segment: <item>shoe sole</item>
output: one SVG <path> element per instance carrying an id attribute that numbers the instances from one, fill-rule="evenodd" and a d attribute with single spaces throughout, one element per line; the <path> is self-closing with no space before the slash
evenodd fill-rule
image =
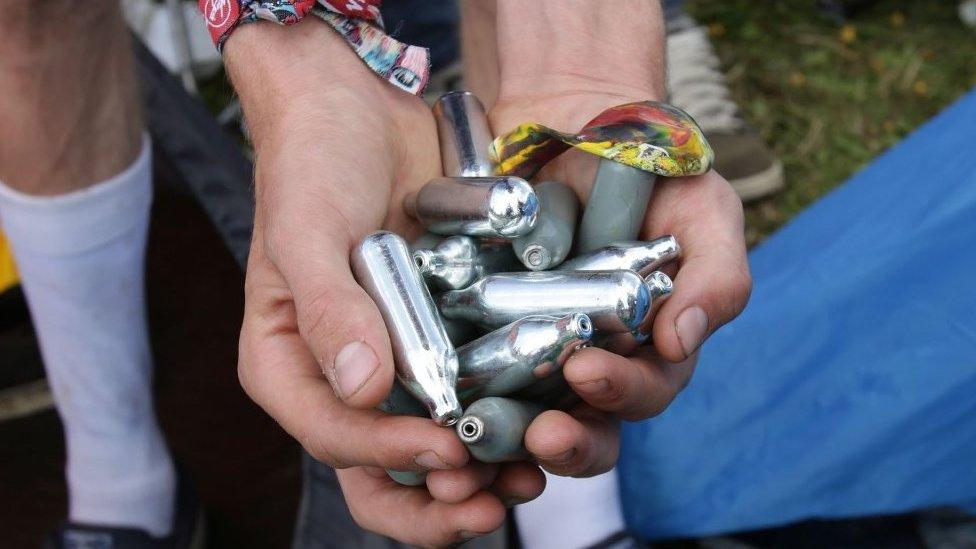
<path id="1" fill-rule="evenodd" d="M 51 409 L 54 405 L 54 400 L 46 380 L 42 379 L 0 390 L 0 422 L 15 420 Z"/>
<path id="2" fill-rule="evenodd" d="M 752 201 L 776 192 L 784 187 L 784 176 L 783 167 L 780 161 L 775 160 L 771 166 L 765 170 L 744 178 L 731 180 L 730 183 L 743 202 Z"/>

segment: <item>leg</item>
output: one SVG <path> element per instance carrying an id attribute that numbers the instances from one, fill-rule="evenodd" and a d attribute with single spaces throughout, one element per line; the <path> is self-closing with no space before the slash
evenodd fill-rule
<path id="1" fill-rule="evenodd" d="M 69 516 L 74 523 L 138 528 L 158 537 L 169 533 L 172 525 L 175 490 L 174 469 L 152 408 L 151 365 L 144 307 L 143 264 L 151 191 L 150 149 L 143 128 L 127 32 L 115 1 L 86 2 L 83 8 L 67 0 L 46 0 L 37 2 L 0 1 L 6 16 L 0 25 L 3 54 L 0 63 L 0 171 L 0 216 L 19 266 L 58 410 L 64 424 L 68 454 Z"/>
<path id="2" fill-rule="evenodd" d="M 101 0 L 86 3 L 83 10 L 70 0 L 46 0 L 28 3 L 4 0 L 0 5 L 7 16 L 0 24 L 4 55 L 0 57 L 0 112 L 5 122 L 0 128 L 0 180 L 15 189 L 31 195 L 52 195 L 70 192 L 106 179 L 121 172 L 135 160 L 140 150 L 140 137 L 143 127 L 128 37 L 116 2 Z"/>

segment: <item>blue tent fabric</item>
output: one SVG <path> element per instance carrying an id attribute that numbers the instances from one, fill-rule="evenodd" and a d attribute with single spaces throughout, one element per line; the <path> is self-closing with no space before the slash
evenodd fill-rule
<path id="1" fill-rule="evenodd" d="M 749 255 L 756 287 L 747 311 L 706 343 L 692 383 L 661 417 L 625 426 L 619 470 L 623 503 L 629 525 L 646 538 L 697 536 L 759 528 L 810 518 L 848 517 L 950 505 L 976 507 L 976 90 L 926 124 L 802 214 Z"/>

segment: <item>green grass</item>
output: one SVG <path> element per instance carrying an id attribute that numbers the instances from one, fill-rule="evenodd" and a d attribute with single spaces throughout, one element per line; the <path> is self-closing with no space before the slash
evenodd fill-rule
<path id="1" fill-rule="evenodd" d="M 880 1 L 843 24 L 824 17 L 815 7 L 813 0 L 758 2 L 746 0 L 689 1 L 688 9 L 701 23 L 708 26 L 734 96 L 749 121 L 784 163 L 788 185 L 782 193 L 747 206 L 747 239 L 755 244 L 976 84 L 976 30 L 965 27 L 958 19 L 955 0 Z"/>

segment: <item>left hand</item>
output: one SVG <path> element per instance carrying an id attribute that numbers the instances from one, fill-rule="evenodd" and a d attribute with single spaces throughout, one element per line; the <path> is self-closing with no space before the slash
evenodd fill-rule
<path id="1" fill-rule="evenodd" d="M 615 463 L 619 452 L 619 427 L 616 419 L 639 420 L 657 415 L 665 409 L 688 382 L 694 370 L 700 345 L 709 335 L 743 311 L 752 289 L 744 239 L 742 203 L 726 180 L 713 170 L 701 176 L 657 180 L 640 237 L 643 241 L 673 233 L 682 247 L 681 257 L 668 273 L 674 278 L 674 291 L 657 310 L 652 332 L 653 346 L 641 346 L 624 357 L 599 348 L 584 348 L 569 359 L 562 370 L 565 378 L 586 403 L 569 412 L 546 411 L 533 422 L 525 436 L 526 447 L 550 473 L 567 476 L 590 476 L 610 470 Z M 601 111 L 620 104 L 656 98 L 653 90 L 569 75 L 546 82 L 535 81 L 522 83 L 503 80 L 499 98 L 489 112 L 495 135 L 502 135 L 523 122 L 538 122 L 561 131 L 575 132 Z M 546 166 L 535 179 L 552 179 L 570 184 L 585 204 L 599 158 L 573 148 Z"/>

